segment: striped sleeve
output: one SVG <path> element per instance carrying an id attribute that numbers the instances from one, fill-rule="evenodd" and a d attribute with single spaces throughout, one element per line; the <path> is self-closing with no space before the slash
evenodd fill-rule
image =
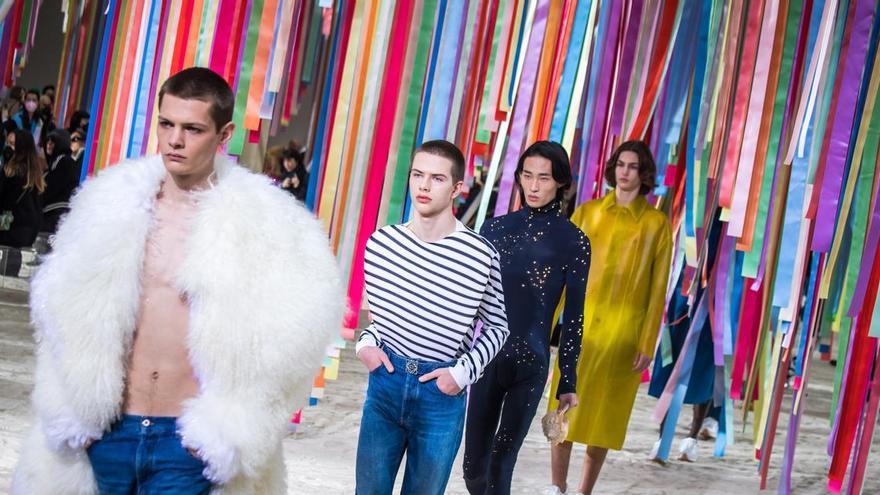
<path id="1" fill-rule="evenodd" d="M 461 356 L 455 366 L 449 369 L 458 386 L 462 389 L 478 380 L 484 369 L 500 350 L 509 335 L 501 277 L 500 260 L 498 253 L 493 250 L 491 262 L 490 275 L 476 316 L 482 321 L 483 327 L 471 350 Z"/>
<path id="2" fill-rule="evenodd" d="M 368 327 L 362 330 L 355 348 L 356 354 L 366 347 L 379 347 L 381 343 L 381 338 L 377 328 L 372 323 Z"/>

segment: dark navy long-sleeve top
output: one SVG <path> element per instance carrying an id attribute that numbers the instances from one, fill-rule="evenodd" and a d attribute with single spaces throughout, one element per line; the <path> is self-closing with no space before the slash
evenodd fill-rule
<path id="1" fill-rule="evenodd" d="M 559 364 L 560 382 L 557 395 L 575 392 L 578 357 L 581 349 L 585 295 L 590 263 L 590 242 L 584 233 L 561 214 L 559 201 L 548 205 L 540 208 L 525 207 L 513 213 L 488 220 L 480 232 L 499 251 L 506 310 L 510 334 L 496 359 L 500 360 L 499 365 L 510 365 L 520 368 L 532 368 L 537 372 L 547 373 L 550 355 L 550 337 L 555 322 L 553 316 L 565 289 L 566 293 L 559 350 Z"/>

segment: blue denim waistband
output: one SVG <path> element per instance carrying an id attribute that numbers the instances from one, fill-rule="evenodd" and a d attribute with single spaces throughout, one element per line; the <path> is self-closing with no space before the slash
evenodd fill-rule
<path id="1" fill-rule="evenodd" d="M 399 355 L 391 351 L 387 346 L 383 345 L 382 350 L 388 355 L 392 365 L 395 370 L 400 370 L 413 375 L 419 376 L 441 368 L 451 367 L 455 365 L 457 361 L 448 361 L 444 362 L 428 361 L 416 358 L 411 358 Z"/>
<path id="2" fill-rule="evenodd" d="M 125 414 L 120 418 L 115 427 L 128 430 L 135 429 L 140 429 L 144 431 L 148 431 L 155 434 L 161 434 L 176 433 L 177 429 L 176 421 L 178 417 L 129 415 Z"/>

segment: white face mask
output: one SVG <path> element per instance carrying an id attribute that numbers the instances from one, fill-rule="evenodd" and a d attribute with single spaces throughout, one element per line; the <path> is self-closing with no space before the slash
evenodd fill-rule
<path id="1" fill-rule="evenodd" d="M 28 100 L 30 101 L 26 101 L 24 107 L 25 105 L 26 110 L 31 113 L 35 111 L 36 110 L 38 105 L 36 101 Z"/>

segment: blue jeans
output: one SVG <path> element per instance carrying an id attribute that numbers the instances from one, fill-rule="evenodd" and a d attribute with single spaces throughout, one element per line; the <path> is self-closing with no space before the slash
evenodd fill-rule
<path id="1" fill-rule="evenodd" d="M 204 463 L 190 454 L 182 445 L 176 430 L 176 418 L 125 415 L 111 427 L 110 431 L 88 448 L 88 454 L 101 495 L 148 495 L 157 494 L 192 495 L 209 493 L 212 484 L 203 476 Z"/>
<path id="2" fill-rule="evenodd" d="M 390 495 L 404 452 L 407 456 L 402 491 L 402 495 L 440 495 L 444 493 L 461 440 L 464 422 L 465 400 L 464 391 L 452 397 L 440 391 L 435 379 L 421 384 L 417 378 L 436 369 L 453 366 L 454 362 L 428 362 L 399 356 L 385 349 L 395 370 L 389 374 L 383 365 L 370 372 L 368 386 L 359 435 L 356 472 L 357 495 Z"/>

